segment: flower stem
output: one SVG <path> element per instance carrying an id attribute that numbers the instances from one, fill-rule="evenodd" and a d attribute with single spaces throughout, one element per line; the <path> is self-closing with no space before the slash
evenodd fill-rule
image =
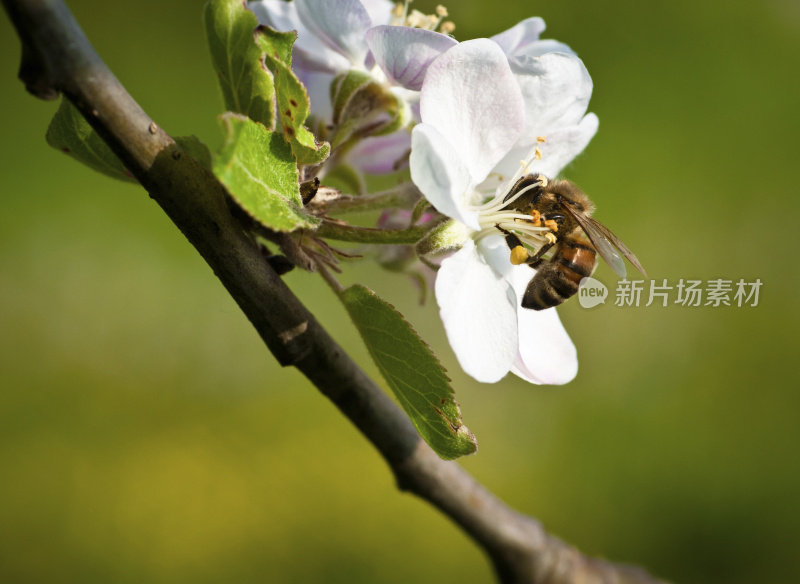
<path id="1" fill-rule="evenodd" d="M 326 267 L 319 262 L 316 269 L 325 281 L 335 293 L 339 296 L 344 292 L 344 287 Z"/>
<path id="2" fill-rule="evenodd" d="M 413 226 L 406 229 L 383 229 L 369 228 L 337 223 L 326 219 L 314 233 L 319 237 L 343 241 L 377 244 L 416 244 L 434 225 Z"/>
<path id="3" fill-rule="evenodd" d="M 413 207 L 421 197 L 419 190 L 412 183 L 406 183 L 392 189 L 365 196 L 343 195 L 324 203 L 324 211 L 328 214 L 351 212 L 359 212 L 392 208 L 402 208 L 409 209 Z"/>

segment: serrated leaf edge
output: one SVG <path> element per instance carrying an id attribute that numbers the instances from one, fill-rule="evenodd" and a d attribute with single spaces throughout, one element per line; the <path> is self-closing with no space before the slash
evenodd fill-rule
<path id="1" fill-rule="evenodd" d="M 418 418 L 411 417 L 412 423 L 418 427 L 417 421 L 421 420 L 430 431 L 446 439 L 461 438 L 460 443 L 464 443 L 464 440 L 472 446 L 471 450 L 464 452 L 459 451 L 460 455 L 470 454 L 477 451 L 477 442 L 475 436 L 463 422 L 460 406 L 454 398 L 455 393 L 451 385 L 451 381 L 446 369 L 441 363 L 426 341 L 420 336 L 416 330 L 392 304 L 381 298 L 373 291 L 365 286 L 357 284 L 348 288 L 342 292 L 343 297 L 349 290 L 362 289 L 369 295 L 385 305 L 403 322 L 418 341 L 423 349 L 438 367 L 440 373 L 446 382 L 449 392 L 448 398 L 456 407 L 458 414 L 458 427 L 454 427 L 453 423 L 439 407 L 432 406 L 433 411 L 442 418 L 453 431 L 450 435 L 444 434 L 436 427 L 427 422 L 423 413 L 399 392 L 393 391 L 398 400 L 402 402 L 406 411 L 413 411 L 418 414 Z M 366 340 L 360 326 L 356 326 L 370 353 L 374 352 L 391 358 L 400 361 L 397 357 L 377 350 Z M 427 401 L 436 401 L 426 399 L 425 394 L 396 376 L 392 376 Z M 376 365 L 388 383 L 388 378 L 383 367 L 377 359 L 373 359 Z M 395 336 L 382 329 L 373 329 L 393 337 Z M 349 311 L 350 305 L 346 303 Z M 369 329 L 368 324 L 364 329 Z M 423 377 L 430 378 L 427 374 Z"/>

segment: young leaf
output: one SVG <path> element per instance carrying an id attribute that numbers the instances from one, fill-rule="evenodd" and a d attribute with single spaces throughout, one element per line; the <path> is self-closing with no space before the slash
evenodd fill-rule
<path id="1" fill-rule="evenodd" d="M 422 437 L 442 459 L 452 459 L 477 451 L 477 443 L 473 434 L 462 422 L 460 408 L 454 400 L 454 394 L 445 371 L 429 348 L 399 312 L 368 289 L 360 285 L 354 285 L 343 291 L 341 297 L 352 319 L 359 331 L 383 376 Z"/>
<path id="2" fill-rule="evenodd" d="M 264 61 L 274 77 L 279 117 L 286 141 L 290 143 L 299 164 L 317 164 L 326 159 L 330 151 L 330 146 L 327 142 L 317 143 L 313 134 L 304 125 L 309 115 L 310 107 L 307 91 L 291 69 L 291 49 L 297 35 L 293 32 L 286 33 L 277 31 L 265 26 L 260 26 L 257 32 L 256 41 L 264 53 Z"/>
<path id="3" fill-rule="evenodd" d="M 271 129 L 275 128 L 274 97 L 274 85 L 272 76 L 263 64 L 263 51 L 255 42 L 254 31 L 259 26 L 256 16 L 246 8 L 243 0 L 211 0 L 205 5 L 204 16 L 205 27 L 213 65 L 218 75 L 226 109 L 235 112 L 243 114 Z"/>
<path id="4" fill-rule="evenodd" d="M 351 140 L 371 136 L 386 135 L 406 125 L 409 113 L 406 106 L 397 96 L 377 82 L 364 71 L 352 70 L 335 78 L 331 87 L 333 105 L 333 120 L 336 130 L 331 142 L 335 148 Z"/>
<path id="5" fill-rule="evenodd" d="M 50 123 L 46 133 L 46 140 L 49 145 L 67 154 L 96 171 L 116 179 L 137 183 L 135 179 L 106 144 L 88 123 L 80 112 L 66 99 L 62 99 L 58 109 Z"/>
<path id="6" fill-rule="evenodd" d="M 264 226 L 273 231 L 287 232 L 302 228 L 316 227 L 320 220 L 303 210 L 299 191 L 297 166 L 290 147 L 279 134 L 268 130 L 262 125 L 240 115 L 229 113 L 220 117 L 226 140 L 213 162 L 213 171 L 224 185 L 235 202 L 250 216 Z"/>

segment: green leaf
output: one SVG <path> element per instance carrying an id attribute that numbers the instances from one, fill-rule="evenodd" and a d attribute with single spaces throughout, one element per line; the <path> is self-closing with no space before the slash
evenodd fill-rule
<path id="1" fill-rule="evenodd" d="M 58 109 L 51 122 L 46 133 L 46 140 L 49 145 L 67 154 L 96 171 L 116 179 L 136 183 L 137 181 L 85 119 L 78 109 L 66 99 L 62 99 Z"/>
<path id="2" fill-rule="evenodd" d="M 275 128 L 274 97 L 274 85 L 272 76 L 263 63 L 263 50 L 255 43 L 255 30 L 259 26 L 256 16 L 246 8 L 243 0 L 211 0 L 205 5 L 204 16 L 205 28 L 213 65 L 218 75 L 226 110 L 243 114 L 271 129 Z"/>
<path id="3" fill-rule="evenodd" d="M 277 97 L 278 114 L 286 141 L 290 143 L 299 165 L 318 164 L 327 158 L 331 146 L 326 142 L 317 143 L 314 134 L 304 126 L 310 111 L 309 98 L 306 90 L 291 68 L 291 49 L 296 38 L 296 32 L 279 32 L 262 25 L 257 32 L 256 41 L 264 53 L 264 63 L 273 74 Z"/>
<path id="4" fill-rule="evenodd" d="M 268 130 L 262 125 L 240 115 L 229 113 L 219 116 L 226 139 L 213 164 L 214 173 L 224 185 L 235 202 L 249 215 L 263 226 L 274 231 L 287 232 L 302 228 L 313 228 L 319 223 L 319 219 L 305 212 L 300 198 L 297 166 L 290 147 L 279 134 Z"/>
<path id="5" fill-rule="evenodd" d="M 285 65 L 290 68 L 292 64 L 292 54 L 293 46 L 298 36 L 297 31 L 292 30 L 284 32 L 278 31 L 266 25 L 259 25 L 255 38 L 257 44 L 265 55 L 265 57 Z"/>
<path id="6" fill-rule="evenodd" d="M 460 408 L 454 400 L 454 394 L 445 371 L 432 352 L 411 326 L 395 308 L 381 299 L 370 290 L 360 285 L 354 285 L 342 292 L 341 297 L 352 319 L 359 331 L 383 376 L 422 437 L 442 459 L 452 459 L 477 451 L 477 443 L 473 434 L 462 422 Z"/>

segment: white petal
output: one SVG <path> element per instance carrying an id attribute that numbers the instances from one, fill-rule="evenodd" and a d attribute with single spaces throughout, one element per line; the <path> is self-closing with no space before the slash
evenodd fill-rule
<path id="1" fill-rule="evenodd" d="M 569 45 L 552 39 L 545 39 L 529 44 L 515 54 L 513 58 L 516 58 L 530 56 L 540 56 L 548 53 L 559 52 L 557 53 L 575 54 Z"/>
<path id="2" fill-rule="evenodd" d="M 562 170 L 568 164 L 584 150 L 597 131 L 598 121 L 596 114 L 590 113 L 585 116 L 578 125 L 565 128 L 551 133 L 547 135 L 547 142 L 540 145 L 541 159 L 533 161 L 529 167 L 531 172 L 538 172 L 550 177 L 556 177 Z"/>
<path id="3" fill-rule="evenodd" d="M 431 64 L 427 71 L 421 92 L 421 118 L 423 122 L 431 124 L 453 145 L 462 161 L 469 169 L 475 183 L 481 182 L 518 139 L 524 123 L 523 103 L 519 88 L 505 55 L 497 44 L 487 39 L 477 39 L 458 44 L 445 52 Z"/>
<path id="4" fill-rule="evenodd" d="M 462 249 L 443 261 L 435 281 L 435 291 L 447 337 L 464 371 L 479 381 L 489 383 L 497 382 L 508 373 L 517 354 L 517 331 L 516 310 L 509 292 L 513 295 L 507 282 L 482 260 L 471 239 L 466 241 Z"/>
<path id="5" fill-rule="evenodd" d="M 368 31 L 366 37 L 367 43 L 375 58 L 376 62 L 392 81 L 409 89 L 420 91 L 426 71 L 431 62 L 442 53 L 458 43 L 452 38 L 443 34 L 423 29 L 398 26 L 376 26 Z"/>
<path id="6" fill-rule="evenodd" d="M 521 160 L 528 160 L 527 171 L 532 173 L 537 172 L 549 177 L 554 178 L 583 151 L 597 131 L 598 121 L 596 114 L 590 113 L 585 116 L 578 125 L 562 128 L 546 135 L 546 142 L 535 145 L 539 148 L 541 158 L 532 157 L 532 150 L 534 146 L 526 145 L 514 148 L 496 167 L 495 172 L 510 178 L 519 168 Z"/>
<path id="7" fill-rule="evenodd" d="M 293 68 L 300 73 L 304 71 L 323 71 L 331 73 L 336 73 L 350 69 L 350 62 L 338 52 L 325 45 L 301 20 L 298 14 L 296 2 L 286 2 L 282 0 L 261 0 L 248 2 L 248 6 L 256 15 L 260 23 L 281 31 L 297 30 L 298 38 L 293 47 Z"/>
<path id="8" fill-rule="evenodd" d="M 537 311 L 519 307 L 517 312 L 519 337 L 519 352 L 515 360 L 512 372 L 531 383 L 557 385 L 569 382 L 576 376 L 578 368 L 576 349 L 560 321 L 555 308 Z M 525 290 L 535 272 L 527 266 L 514 266 L 509 276 L 520 303 Z"/>
<path id="9" fill-rule="evenodd" d="M 544 136 L 549 138 L 548 134 L 560 128 L 577 124 L 586 112 L 593 88 L 591 77 L 580 59 L 574 55 L 559 53 L 550 53 L 537 57 L 525 57 L 514 59 L 510 65 L 519 83 L 525 103 L 525 128 L 518 146 L 535 143 L 537 136 Z"/>
<path id="10" fill-rule="evenodd" d="M 511 62 L 515 57 L 530 56 L 539 56 L 550 52 L 575 53 L 568 45 L 551 39 L 539 40 L 540 35 L 545 29 L 545 22 L 540 17 L 532 17 L 521 22 L 509 29 L 490 38 L 499 44 Z"/>
<path id="11" fill-rule="evenodd" d="M 389 0 L 361 0 L 361 2 L 370 17 L 371 22 L 373 26 L 377 25 L 388 24 L 391 19 L 394 3 Z"/>
<path id="12" fill-rule="evenodd" d="M 577 373 L 577 357 L 575 347 L 560 322 L 555 309 L 537 311 L 521 308 L 521 300 L 526 288 L 535 274 L 534 270 L 527 266 L 510 264 L 509 252 L 502 235 L 486 237 L 480 245 L 481 254 L 486 259 L 496 272 L 508 281 L 514 291 L 518 323 L 518 351 L 511 372 L 530 382 L 538 384 L 562 384 L 571 381 Z"/>
<path id="13" fill-rule="evenodd" d="M 511 56 L 524 49 L 530 44 L 538 41 L 540 35 L 546 28 L 544 20 L 538 17 L 533 17 L 522 21 L 513 27 L 490 38 L 503 48 L 502 49 L 506 55 Z"/>
<path id="14" fill-rule="evenodd" d="M 364 37 L 366 32 L 372 25 L 369 14 L 359 0 L 295 0 L 299 17 L 306 26 L 330 48 L 344 55 L 353 65 L 362 66 L 368 51 Z"/>
<path id="15" fill-rule="evenodd" d="M 560 385 L 572 381 L 578 373 L 578 363 L 576 349 L 560 321 L 555 307 L 541 311 L 520 309 L 518 313 L 519 341 L 519 354 L 512 368 L 512 372 L 531 383 L 553 385 Z"/>
<path id="16" fill-rule="evenodd" d="M 469 210 L 467 196 L 471 191 L 471 183 L 470 170 L 464 166 L 458 153 L 449 140 L 429 124 L 422 123 L 414 127 L 411 140 L 410 169 L 412 180 L 433 206 L 440 212 L 462 222 L 475 231 L 480 229 L 477 212 Z"/>
<path id="17" fill-rule="evenodd" d="M 483 238 L 478 246 L 479 252 L 486 262 L 502 277 L 510 281 L 510 276 L 514 267 L 510 262 L 510 251 L 505 242 L 504 236 L 498 230 L 495 235 L 491 235 Z M 532 269 L 526 268 L 532 273 Z"/>
<path id="18" fill-rule="evenodd" d="M 359 141 L 348 154 L 348 160 L 352 162 L 354 166 L 364 172 L 371 174 L 381 174 L 393 172 L 406 167 L 407 161 L 407 156 L 411 147 L 411 136 L 405 129 L 386 136 L 371 137 Z"/>

